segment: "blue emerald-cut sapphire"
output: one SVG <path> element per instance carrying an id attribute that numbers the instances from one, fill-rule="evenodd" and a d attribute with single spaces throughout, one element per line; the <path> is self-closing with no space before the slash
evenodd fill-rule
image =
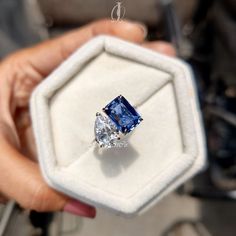
<path id="1" fill-rule="evenodd" d="M 113 100 L 103 109 L 104 111 L 108 116 L 115 124 L 116 125 L 118 130 L 123 133 L 126 134 L 128 133 L 136 127 L 142 120 L 141 116 L 140 116 L 134 108 L 122 95 L 120 95 Z"/>

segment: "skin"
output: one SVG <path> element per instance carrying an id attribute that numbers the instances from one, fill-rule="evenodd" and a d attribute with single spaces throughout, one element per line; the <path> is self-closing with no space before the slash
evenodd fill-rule
<path id="1" fill-rule="evenodd" d="M 29 98 L 34 88 L 76 49 L 95 36 L 101 34 L 113 35 L 144 46 L 171 56 L 175 56 L 175 50 L 170 44 L 163 42 L 145 42 L 145 28 L 141 25 L 137 23 L 125 21 L 119 22 L 113 22 L 109 20 L 100 20 L 87 25 L 57 38 L 46 41 L 33 47 L 21 50 L 9 56 L 0 63 L 0 166 L 0 202 L 4 203 L 9 199 L 13 199 L 21 206 L 26 209 L 36 210 L 40 212 L 65 210 L 78 215 L 90 217 L 95 217 L 95 208 L 86 204 L 74 200 L 50 188 L 45 182 L 41 175 L 37 160 L 34 141 L 29 113 Z"/>

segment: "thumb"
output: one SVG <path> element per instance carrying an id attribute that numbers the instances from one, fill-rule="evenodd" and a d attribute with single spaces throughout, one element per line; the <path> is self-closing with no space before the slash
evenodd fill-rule
<path id="1" fill-rule="evenodd" d="M 145 26 L 141 24 L 127 21 L 114 22 L 110 20 L 100 20 L 89 24 L 76 30 L 74 30 L 60 37 L 50 40 L 44 42 L 36 46 L 23 51 L 25 53 L 25 57 L 31 66 L 39 72 L 43 77 L 47 75 L 64 60 L 75 50 L 87 41 L 96 36 L 102 34 L 106 34 L 111 35 L 122 38 L 128 41 L 131 41 L 137 43 L 142 43 L 147 33 Z"/>

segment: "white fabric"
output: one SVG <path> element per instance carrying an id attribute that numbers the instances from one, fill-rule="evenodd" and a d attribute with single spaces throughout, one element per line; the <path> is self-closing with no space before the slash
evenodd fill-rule
<path id="1" fill-rule="evenodd" d="M 81 200 L 128 215 L 132 215 L 149 207 L 165 195 L 203 168 L 206 162 L 204 138 L 193 80 L 189 67 L 179 60 L 170 58 L 113 37 L 100 36 L 88 43 L 78 50 L 47 78 L 34 92 L 31 101 L 31 111 L 40 164 L 44 176 L 48 183 L 54 188 Z M 127 98 L 130 103 L 136 107 L 144 120 L 128 138 L 129 144 L 127 148 L 119 149 L 99 150 L 94 140 L 94 124 L 96 112 L 101 110 L 107 103 L 120 94 Z"/>

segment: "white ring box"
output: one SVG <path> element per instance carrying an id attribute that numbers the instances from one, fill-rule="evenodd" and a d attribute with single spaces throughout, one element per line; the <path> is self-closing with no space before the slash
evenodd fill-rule
<path id="1" fill-rule="evenodd" d="M 127 216 L 132 216 L 142 212 L 204 168 L 206 164 L 205 143 L 200 111 L 194 83 L 194 78 L 188 65 L 180 60 L 168 57 L 134 44 L 109 36 L 100 36 L 91 40 L 76 51 L 36 88 L 31 99 L 31 113 L 40 166 L 46 181 L 53 188 L 70 196 L 98 207 L 103 207 Z M 144 121 L 133 131 L 128 140 L 128 146 L 123 148 L 116 148 L 100 151 L 94 139 L 94 125 L 96 114 L 112 100 L 121 94 L 138 110 Z"/>

